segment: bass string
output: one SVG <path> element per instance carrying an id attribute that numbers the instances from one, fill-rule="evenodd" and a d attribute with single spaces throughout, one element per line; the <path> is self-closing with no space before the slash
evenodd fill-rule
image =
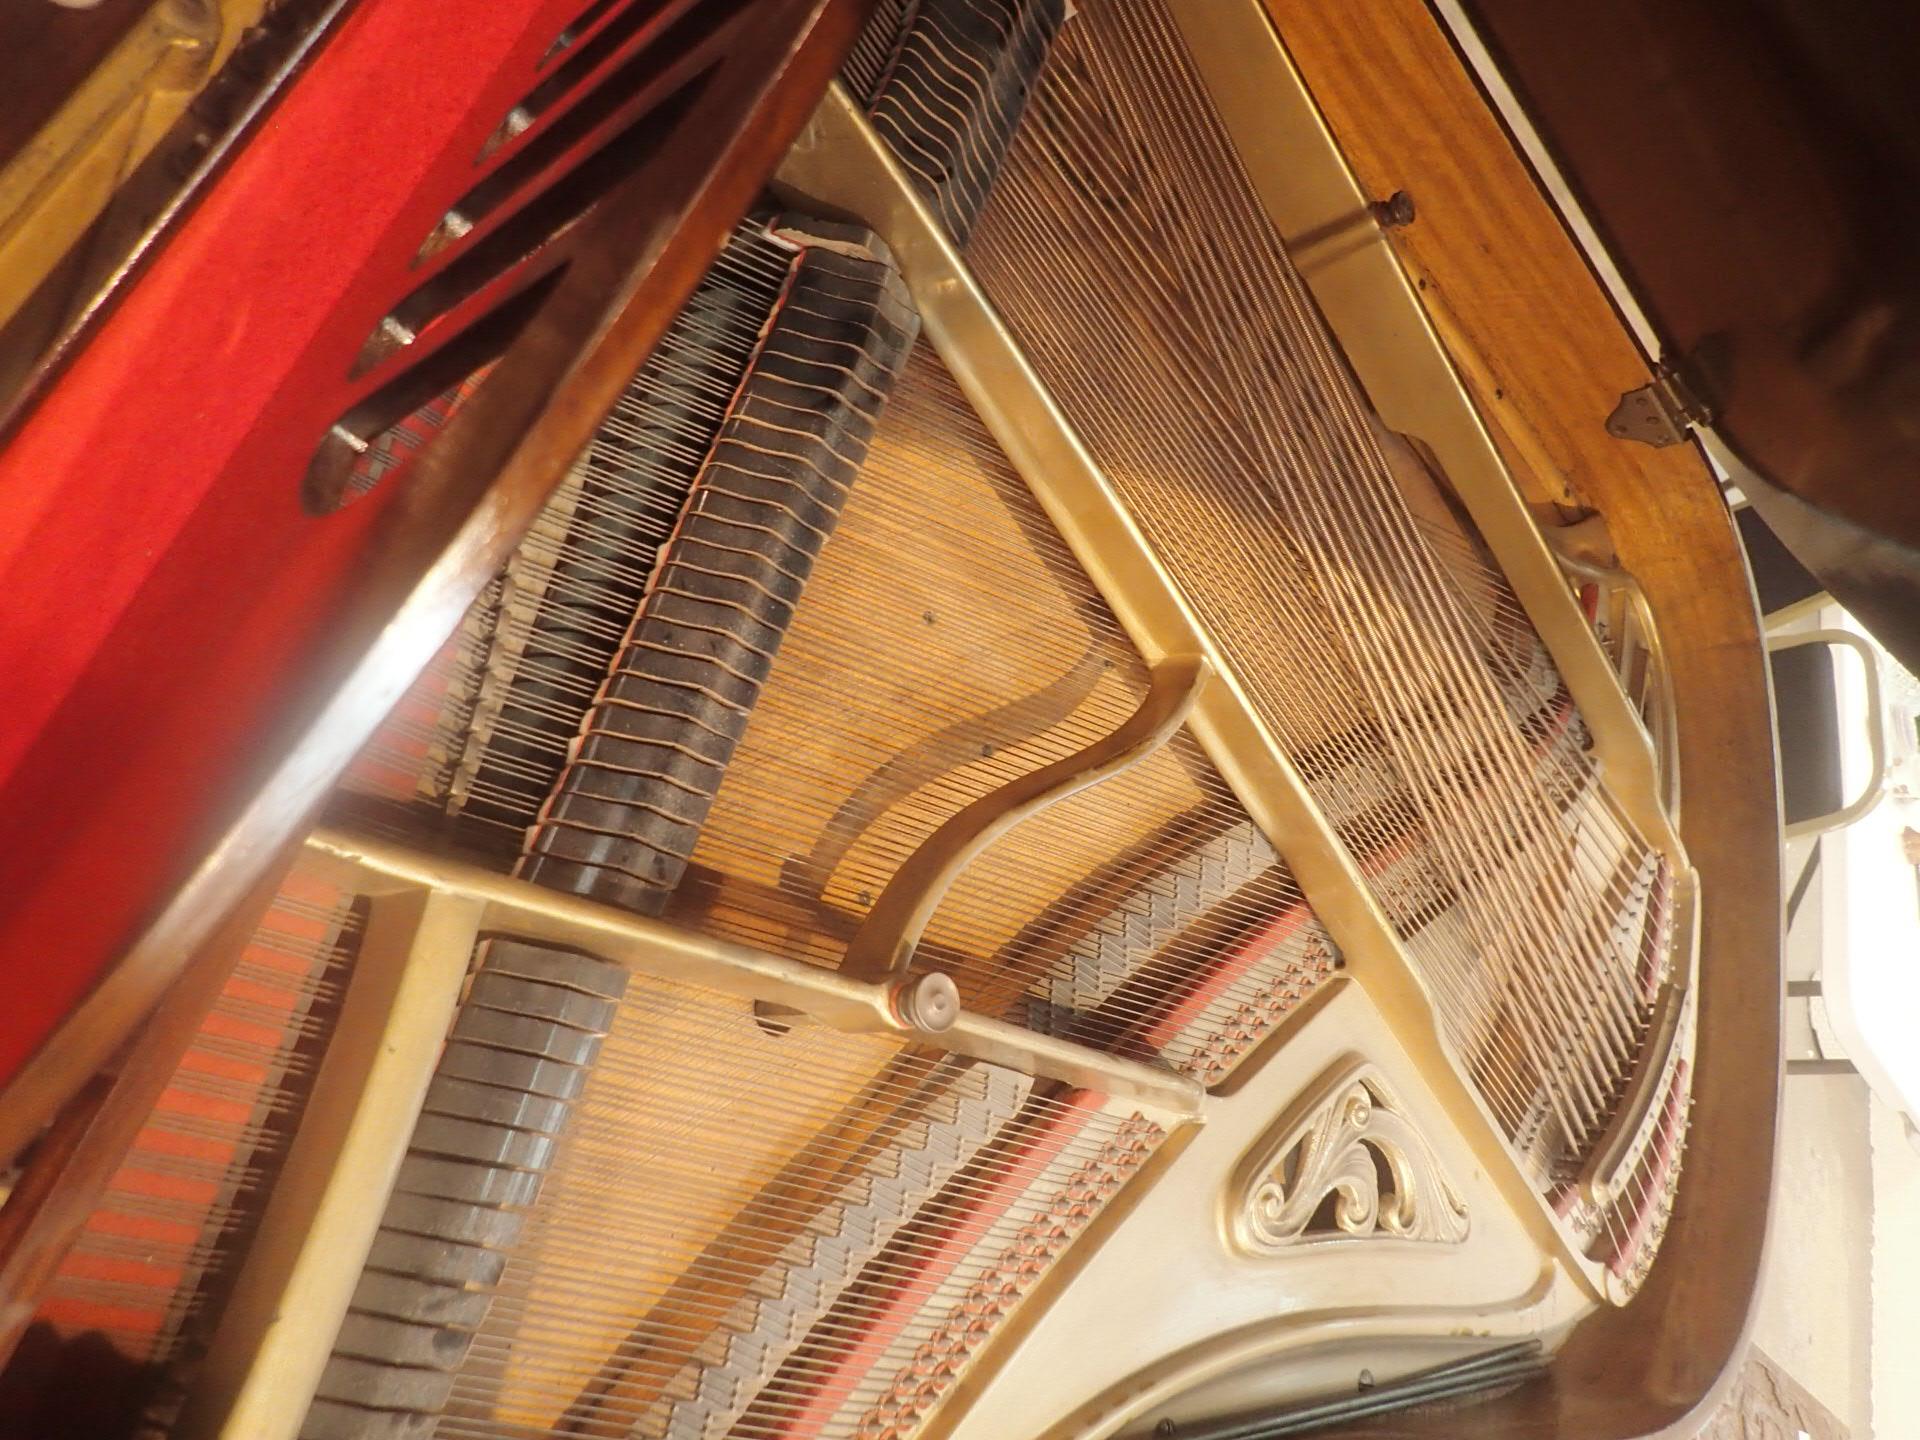
<path id="1" fill-rule="evenodd" d="M 414 821 L 387 817 L 407 838 L 422 838 L 444 814 L 461 818 L 466 839 L 515 845 L 554 781 L 594 692 L 563 666 L 526 655 L 534 636 L 524 602 L 550 599 L 565 628 L 547 627 L 536 643 L 603 674 L 625 633 L 626 610 L 631 610 L 727 408 L 790 266 L 793 250 L 750 219 L 741 224 L 648 362 L 619 400 L 495 582 L 471 607 L 461 626 L 377 733 L 344 788 L 414 807 Z M 504 753 L 496 741 L 512 741 L 520 753 Z"/>
<path id="2" fill-rule="evenodd" d="M 605 1323 L 579 1319 L 578 1310 L 613 1293 L 644 1297 L 647 1285 L 608 1286 L 609 1268 L 642 1260 L 652 1264 L 655 1289 L 684 1273 L 688 1246 L 678 1242 L 702 1214 L 728 1227 L 732 1252 L 705 1256 L 699 1266 L 703 1288 L 641 1326 L 637 1353 L 657 1368 L 694 1349 L 725 1312 L 724 1295 L 750 1285 L 837 1188 L 860 1183 L 842 1155 L 818 1154 L 795 1173 L 790 1162 L 772 1199 L 756 1174 L 742 1179 L 755 1192 L 743 1227 L 719 1177 L 768 1143 L 804 1150 L 816 1129 L 817 1108 L 805 1099 L 833 1082 L 857 1090 L 868 1065 L 887 1048 L 868 1038 L 799 1032 L 768 1044 L 765 1065 L 743 1066 L 737 1053 L 715 1046 L 710 1021 L 754 1033 L 747 1008 L 647 984 L 629 999 L 521 1245 L 474 1356 L 510 1367 L 521 1406 L 543 1391 L 548 1402 L 568 1399 L 579 1362 L 551 1354 L 605 1341 Z M 924 1095 L 925 1082 L 938 1071 L 967 1073 L 947 1061 L 897 1055 L 859 1092 L 861 1108 L 887 1110 Z M 1010 1161 L 948 1185 L 944 1202 L 960 1212 L 1005 1181 Z M 1020 1108 L 1025 1124 L 1034 1129 L 1085 1107 L 1031 1094 Z M 910 1246 L 872 1272 L 899 1283 L 912 1278 L 919 1253 Z M 1015 1226 L 1040 1212 L 1041 1202 L 1025 1191 L 1012 1196 L 1001 1224 Z M 1095 1141 L 1082 1136 L 1058 1148 L 1058 1163 L 1081 1164 L 1098 1152 Z M 497 1382 L 474 1379 L 458 1391 L 469 1402 L 497 1395 Z M 671 1077 L 671 1095 L 655 1093 Z"/>

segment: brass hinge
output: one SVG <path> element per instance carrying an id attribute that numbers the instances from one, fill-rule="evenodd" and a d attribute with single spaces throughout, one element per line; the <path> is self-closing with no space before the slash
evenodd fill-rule
<path id="1" fill-rule="evenodd" d="M 1651 383 L 1624 394 L 1605 422 L 1608 433 L 1617 438 L 1635 441 L 1658 448 L 1672 445 L 1684 440 L 1690 427 L 1711 422 L 1711 411 L 1671 366 L 1660 364 Z"/>

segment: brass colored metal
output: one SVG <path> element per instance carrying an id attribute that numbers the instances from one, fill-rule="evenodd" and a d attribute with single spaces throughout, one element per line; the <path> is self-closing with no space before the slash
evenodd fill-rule
<path id="1" fill-rule="evenodd" d="M 1680 443 L 1688 438 L 1694 425 L 1708 423 L 1711 419 L 1674 373 L 1663 366 L 1650 383 L 1622 395 L 1619 403 L 1606 418 L 1605 425 L 1608 433 L 1616 438 L 1634 441 L 1658 448 Z"/>
<path id="2" fill-rule="evenodd" d="M 423 890 L 463 897 L 480 905 L 480 930 L 580 949 L 650 976 L 741 997 L 850 1032 L 904 1031 L 940 1049 L 1131 1100 L 1179 1120 L 1199 1116 L 1204 1092 L 1198 1081 L 964 1010 L 944 1030 L 919 1029 L 896 1007 L 893 985 L 866 981 L 522 881 L 477 866 L 371 837 L 321 827 L 306 841 L 305 864 L 362 893 L 377 897 Z"/>
<path id="3" fill-rule="evenodd" d="M 114 192 L 184 110 L 266 8 L 263 0 L 153 0 L 118 44 L 31 139 L 0 170 L 0 324 L 10 318 L 104 209 Z"/>
<path id="4" fill-rule="evenodd" d="M 1409 1118 L 1379 1069 L 1357 1056 L 1348 1056 L 1324 1075 L 1242 1161 L 1227 1192 L 1225 1223 L 1236 1247 L 1252 1256 L 1280 1255 L 1301 1244 L 1379 1237 L 1447 1244 L 1463 1243 L 1469 1232 L 1468 1209 L 1419 1127 Z M 1337 1196 L 1330 1218 L 1323 1218 L 1325 1201 Z"/>
<path id="5" fill-rule="evenodd" d="M 1479 1160 L 1437 1098 L 1430 1077 L 1403 1052 L 1368 991 L 1342 982 L 1313 1015 L 1209 1101 L 1207 1124 L 1189 1129 L 1182 1148 L 1136 1195 L 1133 1208 L 1038 1309 L 1025 1333 L 984 1358 L 968 1409 L 929 1431 L 948 1440 L 995 1440 L 1028 1433 L 1051 1440 L 1100 1440 L 1116 1434 L 1149 1435 L 1160 1417 L 1177 1424 L 1349 1386 L 1361 1364 L 1384 1380 L 1428 1365 L 1456 1344 L 1553 1335 L 1594 1308 L 1586 1286 L 1541 1248 L 1525 1216 L 1506 1202 L 1500 1176 Z M 1470 1221 L 1451 1241 L 1419 1243 L 1381 1227 L 1368 1238 L 1300 1239 L 1271 1250 L 1244 1246 L 1235 1217 L 1258 1187 L 1256 1165 L 1324 1103 L 1351 1093 L 1340 1081 L 1364 1077 L 1389 1090 L 1405 1126 L 1391 1141 L 1420 1149 L 1464 1211 L 1452 1210 L 1447 1193 L 1425 1189 L 1427 1203 L 1449 1206 L 1448 1228 Z M 1141 1256 L 1182 1284 L 1161 1287 L 1147 1316 L 1139 1308 Z"/>
<path id="6" fill-rule="evenodd" d="M 1162 659 L 1153 666 L 1150 689 L 1132 716 L 1117 729 L 1075 753 L 1023 775 L 973 802 L 948 819 L 898 868 L 849 944 L 839 973 L 861 980 L 905 974 L 927 924 L 960 872 L 994 840 L 1039 811 L 1126 770 L 1163 746 L 1187 719 L 1208 674 L 1207 662 L 1189 654 Z"/>
<path id="7" fill-rule="evenodd" d="M 1556 1255 L 1597 1299 L 1603 1292 L 1599 1269 L 1580 1253 L 1522 1173 L 1515 1153 L 1482 1098 L 1466 1083 L 1442 1034 L 1428 993 L 1353 859 L 1252 704 L 1242 683 L 1016 345 L 911 182 L 843 88 L 834 85 L 776 174 L 776 185 L 820 212 L 857 216 L 887 240 L 922 314 L 922 330 L 1149 664 L 1177 655 L 1198 655 L 1214 676 L 1197 698 L 1189 721 L 1193 734 L 1251 817 L 1287 862 L 1315 912 L 1471 1146 L 1544 1252 Z M 1238 7 L 1206 6 L 1209 17 Z"/>
<path id="8" fill-rule="evenodd" d="M 1056 1080 L 1076 1088 L 1101 1092 L 1117 1102 L 1149 1108 L 1170 1121 L 1204 1122 L 1209 1102 L 1200 1083 L 1183 1075 L 1112 1056 L 1066 1039 L 1041 1034 L 963 1009 L 951 1027 L 939 1032 L 915 1031 L 917 1038 L 942 1049 L 1037 1077 Z"/>
<path id="9" fill-rule="evenodd" d="M 177 1434 L 233 1440 L 291 1440 L 298 1432 L 361 1273 L 456 1008 L 486 905 L 476 898 L 453 891 L 424 889 L 382 895 L 374 901 L 339 1028 L 319 1071 L 302 1123 Z"/>

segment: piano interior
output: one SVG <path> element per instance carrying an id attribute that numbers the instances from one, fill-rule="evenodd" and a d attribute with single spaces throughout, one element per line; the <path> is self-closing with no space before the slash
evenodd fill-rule
<path id="1" fill-rule="evenodd" d="M 1580 532 L 1496 443 L 1264 10 L 1251 0 L 880 0 L 799 138 L 521 539 L 338 782 L 123 1159 L 29 1309 L 0 1408 L 108 1436 L 993 1440 L 997 1437 L 1444 1434 L 1637 1435 L 1645 1407 L 1608 1421 L 1601 1362 L 1656 1366 L 1673 1289 L 1702 1264 L 1666 1240 L 1689 1195 L 1691 1120 L 1728 1076 L 1696 1053 L 1711 992 L 1700 915 L 1727 857 L 1696 867 L 1682 833 L 1683 757 L 1675 639 L 1597 518 Z M 397 487 L 490 382 L 487 353 L 307 482 L 309 506 L 349 510 Z M 703 8 L 597 0 L 553 44 L 589 47 L 604 26 Z M 536 89 L 488 143 L 545 131 Z M 1700 1398 L 1678 1381 L 1656 1402 L 1677 1418 Z"/>

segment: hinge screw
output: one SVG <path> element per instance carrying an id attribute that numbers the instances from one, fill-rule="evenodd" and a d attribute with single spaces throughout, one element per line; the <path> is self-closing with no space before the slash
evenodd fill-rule
<path id="1" fill-rule="evenodd" d="M 1402 189 L 1394 192 L 1385 199 L 1372 202 L 1369 208 L 1377 223 L 1384 229 L 1402 228 L 1412 223 L 1416 217 L 1414 201 L 1408 192 Z"/>

